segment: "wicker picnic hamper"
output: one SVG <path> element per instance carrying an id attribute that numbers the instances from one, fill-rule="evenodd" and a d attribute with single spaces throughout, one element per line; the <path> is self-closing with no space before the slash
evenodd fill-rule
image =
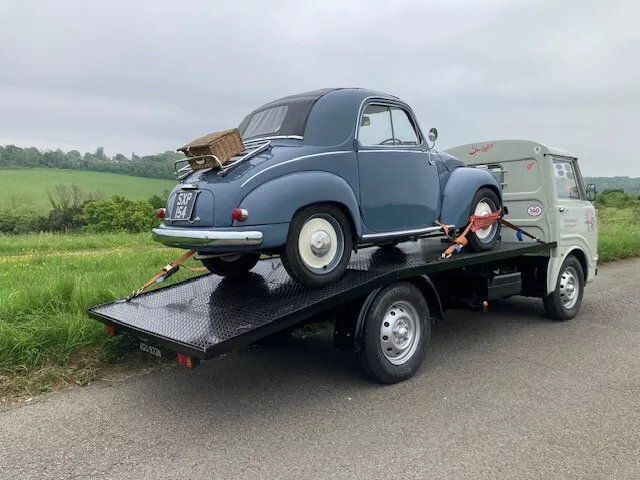
<path id="1" fill-rule="evenodd" d="M 231 158 L 239 154 L 245 150 L 244 144 L 237 128 L 227 130 L 213 133 L 198 138 L 178 149 L 188 157 L 195 157 L 203 155 L 214 155 L 219 159 L 220 163 L 225 164 Z M 189 158 L 189 164 L 192 169 L 218 168 L 219 166 L 213 158 L 207 158 L 197 159 Z"/>

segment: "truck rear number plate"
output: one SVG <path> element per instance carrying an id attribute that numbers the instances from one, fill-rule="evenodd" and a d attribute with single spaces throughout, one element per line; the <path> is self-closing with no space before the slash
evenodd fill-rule
<path id="1" fill-rule="evenodd" d="M 158 348 L 148 344 L 144 342 L 140 342 L 140 348 L 141 350 L 161 358 L 161 350 Z"/>

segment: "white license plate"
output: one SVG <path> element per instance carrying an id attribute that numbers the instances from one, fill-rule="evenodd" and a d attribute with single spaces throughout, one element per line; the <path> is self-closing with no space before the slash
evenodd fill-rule
<path id="1" fill-rule="evenodd" d="M 148 344 L 144 342 L 140 342 L 140 348 L 141 350 L 161 358 L 162 355 L 160 349 L 154 346 Z"/>

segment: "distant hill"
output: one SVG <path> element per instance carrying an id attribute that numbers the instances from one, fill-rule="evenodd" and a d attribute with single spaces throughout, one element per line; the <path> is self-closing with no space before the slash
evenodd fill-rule
<path id="1" fill-rule="evenodd" d="M 585 184 L 593 183 L 596 187 L 596 191 L 601 192 L 607 189 L 623 189 L 625 193 L 640 195 L 640 178 L 636 178 L 618 176 L 614 177 L 585 177 Z"/>
<path id="2" fill-rule="evenodd" d="M 9 204 L 12 197 L 21 198 L 23 202 L 48 211 L 51 207 L 48 200 L 47 191 L 58 185 L 68 185 L 75 184 L 88 193 L 99 193 L 109 196 L 115 194 L 119 194 L 132 199 L 141 198 L 147 198 L 155 194 L 162 196 L 165 190 L 171 190 L 177 181 L 148 178 L 144 178 L 117 174 L 97 172 L 65 170 L 51 168 L 29 169 L 0 169 L 0 208 Z"/>

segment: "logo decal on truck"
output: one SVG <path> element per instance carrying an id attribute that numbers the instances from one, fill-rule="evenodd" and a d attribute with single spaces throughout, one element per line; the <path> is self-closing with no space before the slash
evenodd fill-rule
<path id="1" fill-rule="evenodd" d="M 542 206 L 535 204 L 534 205 L 530 205 L 527 210 L 528 215 L 533 217 L 537 217 L 541 215 L 543 211 Z"/>
<path id="2" fill-rule="evenodd" d="M 477 153 L 485 153 L 491 149 L 493 148 L 493 143 L 489 143 L 481 146 L 478 146 L 474 145 L 469 153 L 471 155 L 473 155 Z"/>
<path id="3" fill-rule="evenodd" d="M 595 221 L 596 223 L 595 215 L 593 211 L 587 210 L 585 213 L 585 224 L 588 232 L 592 232 L 595 228 Z"/>

